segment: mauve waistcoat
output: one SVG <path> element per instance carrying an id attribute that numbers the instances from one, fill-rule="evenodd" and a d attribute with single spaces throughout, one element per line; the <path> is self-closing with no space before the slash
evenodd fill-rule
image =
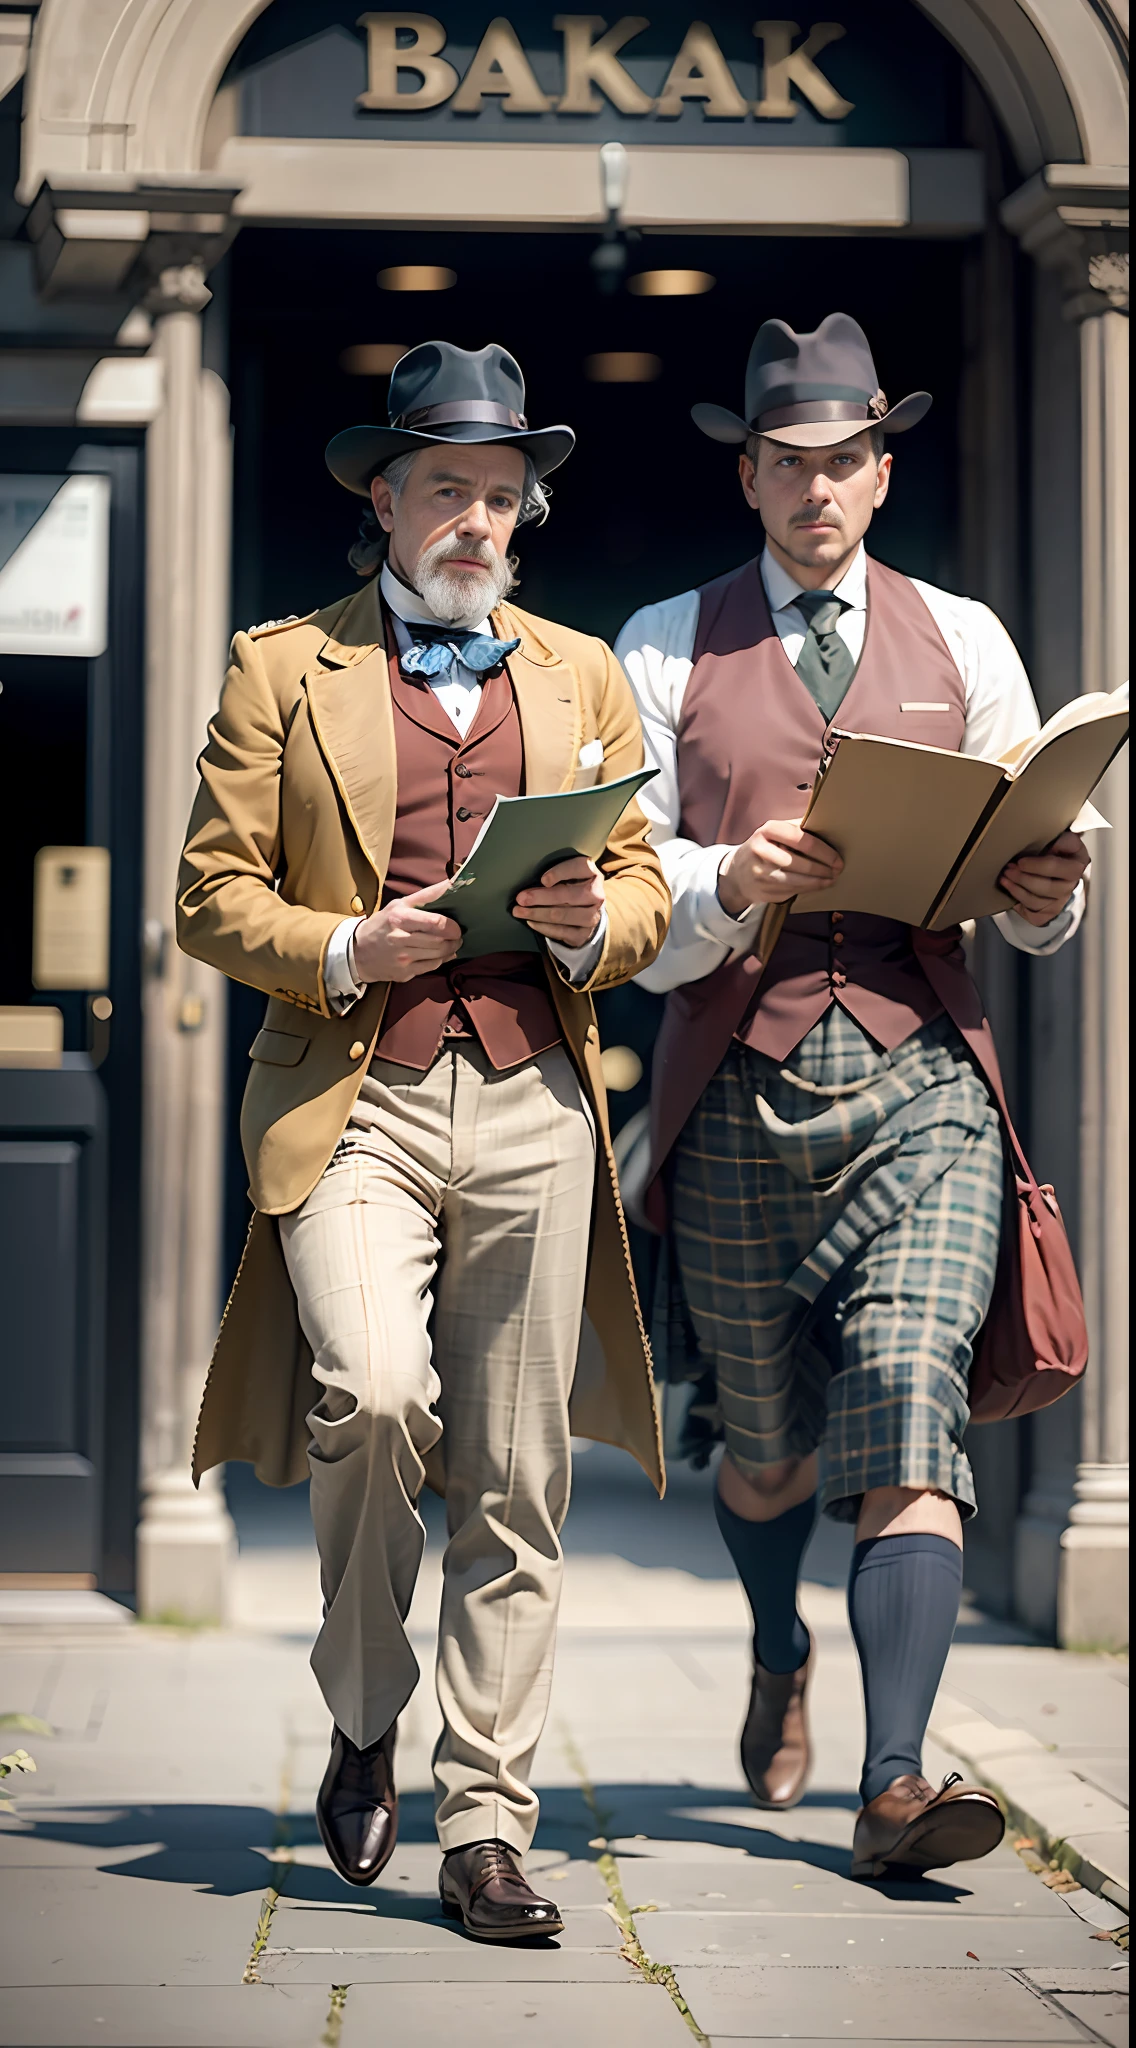
<path id="1" fill-rule="evenodd" d="M 465 859 L 497 796 L 517 796 L 523 789 L 522 729 L 511 683 L 504 669 L 486 679 L 474 720 L 463 740 L 426 682 L 403 676 L 393 647 L 389 667 L 396 745 L 398 802 L 395 827 L 383 895 L 384 903 L 444 879 Z M 429 1068 L 445 1039 L 474 1033 L 496 1069 L 513 1067 L 560 1042 L 561 1034 L 539 956 L 519 951 L 485 956 L 392 985 L 374 1056 L 422 1070 Z"/>
<path id="2" fill-rule="evenodd" d="M 830 726 L 791 663 L 772 622 L 758 564 L 753 562 L 704 588 L 678 737 L 679 834 L 705 845 L 739 843 L 767 819 L 798 817 L 805 808 L 832 726 L 958 750 L 966 727 L 963 680 L 927 607 L 908 579 L 872 561 L 868 566 L 868 618 L 862 654 L 852 682 Z M 783 1061 L 836 999 L 878 1042 L 891 1049 L 942 1010 L 913 953 L 909 927 L 891 920 L 840 912 L 792 914 L 738 1032 L 747 1044 Z M 901 708 L 939 704 L 942 710 Z"/>
<path id="3" fill-rule="evenodd" d="M 655 1176 L 734 1036 L 782 1061 L 836 1000 L 889 1050 L 944 1009 L 962 1026 L 985 1030 L 982 1008 L 956 934 L 935 938 L 933 976 L 924 971 L 924 939 L 899 922 L 854 913 L 806 913 L 789 917 L 766 970 L 759 953 L 727 961 L 708 976 L 670 992 L 656 1048 L 653 1072 L 653 1164 Z M 738 844 L 768 819 L 801 816 L 832 730 L 785 653 L 773 622 L 756 560 L 702 588 L 692 671 L 687 684 L 678 734 L 679 834 L 703 845 Z M 867 624 L 861 659 L 832 726 L 958 750 L 966 727 L 963 679 L 927 607 L 907 578 L 869 559 Z M 661 1188 L 657 1180 L 648 1207 L 660 1214 Z"/>

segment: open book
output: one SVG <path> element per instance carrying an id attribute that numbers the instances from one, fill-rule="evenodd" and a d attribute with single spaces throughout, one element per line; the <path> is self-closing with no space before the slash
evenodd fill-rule
<path id="1" fill-rule="evenodd" d="M 457 959 L 467 959 L 501 951 L 541 951 L 544 943 L 525 922 L 511 915 L 518 892 L 536 883 L 548 868 L 577 854 L 598 860 L 617 821 L 636 793 L 658 770 L 645 769 L 627 776 L 576 791 L 508 798 L 498 797 L 474 844 L 444 893 L 429 903 L 430 910 L 456 919 L 465 933 Z"/>
<path id="2" fill-rule="evenodd" d="M 1088 798 L 1128 735 L 1128 686 L 1114 692 L 1085 694 L 1062 707 L 1037 735 L 1018 744 L 998 760 L 988 760 L 903 741 L 844 732 L 816 781 L 805 819 L 808 829 L 840 852 L 846 865 L 834 885 L 795 900 L 800 912 L 839 910 L 866 912 L 932 930 L 1014 908 L 1013 899 L 996 884 L 1000 872 L 1017 854 L 1041 851 L 1066 829 L 1106 823 L 1097 813 L 1080 817 Z"/>

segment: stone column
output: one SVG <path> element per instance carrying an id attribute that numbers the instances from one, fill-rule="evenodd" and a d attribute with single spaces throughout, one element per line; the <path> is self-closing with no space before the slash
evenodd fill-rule
<path id="1" fill-rule="evenodd" d="M 1082 1403 L 1082 1437 L 1069 1525 L 1062 1534 L 1058 1603 L 1058 1640 L 1067 1645 L 1122 1647 L 1128 1640 L 1129 1449 L 1128 1444 L 1128 935 L 1129 908 L 1128 755 L 1111 768 L 1097 799 L 1113 830 L 1094 835 L 1091 905 L 1084 937 L 1081 1085 L 1082 1094 L 1081 1267 L 1090 1335 L 1090 1368 Z M 1127 677 L 1128 589 L 1128 358 L 1127 259 L 1108 253 L 1089 259 L 1091 294 L 1075 301 L 1081 320 L 1083 690 L 1115 690 Z"/>
<path id="2" fill-rule="evenodd" d="M 1097 798 L 1113 829 L 1094 836 L 1091 902 L 1079 949 L 1079 1130 L 1078 1249 L 1090 1334 L 1089 1377 L 1068 1417 L 1079 1440 L 1068 1518 L 1056 1544 L 1037 1546 L 1044 1522 L 1055 1524 L 1062 1507 L 1062 1477 L 1056 1460 L 1035 1477 L 1036 1511 L 1023 1537 L 1037 1524 L 1034 1541 L 1019 1546 L 1018 1609 L 1034 1622 L 1055 1612 L 1057 1639 L 1068 1646 L 1120 1646 L 1128 1641 L 1127 1162 L 1128 797 L 1126 757 L 1110 771 Z M 1126 680 L 1128 518 L 1127 324 L 1128 284 L 1126 173 L 1096 166 L 1048 166 L 1003 205 L 1002 218 L 1036 260 L 1060 279 L 1064 317 L 1080 328 L 1080 690 L 1113 690 Z M 1056 1585 L 1039 1586 L 1027 1567 L 1040 1565 L 1043 1548 L 1056 1562 Z M 1063 1416 L 1040 1418 L 1039 1439 L 1052 1446 Z M 1044 431 L 1035 438 L 1040 476 L 1044 476 L 1047 452 Z"/>
<path id="3" fill-rule="evenodd" d="M 149 304 L 156 317 L 154 347 L 164 363 L 165 403 L 148 436 L 147 598 L 144 909 L 146 969 L 143 1000 L 142 1508 L 138 1538 L 139 1612 L 151 1619 L 222 1622 L 236 1538 L 217 1474 L 195 1492 L 189 1471 L 195 1416 L 218 1321 L 223 1187 L 225 985 L 222 978 L 178 952 L 173 925 L 178 858 L 195 786 L 195 762 L 217 693 L 227 635 L 230 501 L 228 401 L 221 381 L 201 366 L 200 312 L 209 297 L 199 265 L 164 271 Z"/>

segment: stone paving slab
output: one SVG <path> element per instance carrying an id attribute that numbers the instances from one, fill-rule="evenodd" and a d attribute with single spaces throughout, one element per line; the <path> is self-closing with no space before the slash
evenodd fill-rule
<path id="1" fill-rule="evenodd" d="M 309 1986 L 139 1989 L 133 1986 L 95 1987 L 85 1985 L 67 1989 L 16 1990 L 6 1994 L 0 2006 L 0 2048 L 159 2048 L 262 2048 L 315 2048 L 326 2026 L 330 1997 L 329 1989 Z"/>
<path id="2" fill-rule="evenodd" d="M 1102 1982 L 1100 1971 L 1072 1970 L 1031 1970 L 1025 1973 L 1027 1980 L 1060 2008 L 1080 2020 L 1092 2037 L 1106 2043 L 1108 2048 L 1128 2048 L 1128 1967 L 1113 1964 Z"/>
<path id="3" fill-rule="evenodd" d="M 590 1950 L 579 1944 L 568 1950 L 554 1945 L 516 1944 L 515 1953 L 467 1939 L 451 1952 L 431 1945 L 401 1950 L 386 1948 L 367 1949 L 265 1950 L 259 1977 L 266 1984 L 324 1984 L 342 1980 L 351 1984 L 432 1985 L 471 1983 L 482 1987 L 502 1984 L 569 1987 L 627 1985 L 634 1972 L 618 1952 Z"/>
<path id="4" fill-rule="evenodd" d="M 137 1880 L 125 1884 L 119 1871 L 7 1870 L 0 1879 L 0 1928 L 18 1930 L 18 1940 L 4 1939 L 1 1967 L 5 1986 L 214 1984 L 239 1983 L 248 1956 L 259 1905 L 259 1893 L 207 1897 L 173 1875 L 168 1883 Z"/>
<path id="5" fill-rule="evenodd" d="M 1085 2036 L 1077 2022 L 1027 1985 L 1000 1971 L 980 1969 L 794 1968 L 782 1965 L 778 1968 L 701 1966 L 682 1970 L 683 1992 L 715 2047 L 740 2040 L 807 2040 L 869 2042 L 890 2048 L 899 2043 L 1017 2044 L 1084 2044 Z"/>
<path id="6" fill-rule="evenodd" d="M 812 1967 L 867 1963 L 901 1966 L 915 1954 L 922 1965 L 964 1968 L 968 1960 L 1008 1970 L 1065 1961 L 1072 1965 L 1092 1963 L 1091 1931 L 1065 1908 L 1062 1921 L 1018 1915 L 1013 1922 L 987 1920 L 977 1914 L 968 1920 L 918 1919 L 898 1909 L 886 1920 L 848 1915 L 781 1917 L 736 1912 L 688 1914 L 660 1912 L 639 1930 L 653 1960 L 672 1964 L 684 1978 L 687 1966 L 705 1964 L 712 1956 L 721 1961 L 775 1965 L 788 1960 Z"/>
<path id="7" fill-rule="evenodd" d="M 692 2034 L 664 1989 L 637 1980 L 610 1986 L 560 1985 L 544 1990 L 534 1986 L 486 1985 L 475 1980 L 464 1983 L 404 1986 L 352 1984 L 344 2011 L 340 2048 L 415 2048 L 424 2043 L 450 2043 L 457 2048 L 572 2048 L 692 2048 Z"/>
<path id="8" fill-rule="evenodd" d="M 1068 1919 L 1066 1902 L 1032 1878 L 1017 1856 L 1005 1849 L 980 1862 L 924 1878 L 917 1883 L 859 1883 L 841 1875 L 799 1864 L 726 1852 L 718 1863 L 693 1857 L 670 1858 L 667 1845 L 617 1844 L 627 1898 L 664 1902 L 675 1911 L 713 1910 L 715 1901 L 744 1912 L 802 1915 L 847 1913 L 873 1919 L 931 1917 L 952 1926 L 979 1914 L 984 1922 L 1012 1921 L 1023 1915 L 1061 1926 Z"/>

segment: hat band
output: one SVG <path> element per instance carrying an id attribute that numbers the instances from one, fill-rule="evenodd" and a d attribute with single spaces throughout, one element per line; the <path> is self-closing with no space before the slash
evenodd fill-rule
<path id="1" fill-rule="evenodd" d="M 413 411 L 391 419 L 392 428 L 411 428 L 468 422 L 507 426 L 517 430 L 527 429 L 527 419 L 506 406 L 487 401 L 451 401 Z"/>
<path id="2" fill-rule="evenodd" d="M 772 428 L 801 424 L 848 421 L 876 422 L 876 415 L 872 413 L 867 403 L 857 403 L 841 400 L 821 400 L 817 399 L 778 408 L 760 414 L 750 430 L 759 433 Z"/>

